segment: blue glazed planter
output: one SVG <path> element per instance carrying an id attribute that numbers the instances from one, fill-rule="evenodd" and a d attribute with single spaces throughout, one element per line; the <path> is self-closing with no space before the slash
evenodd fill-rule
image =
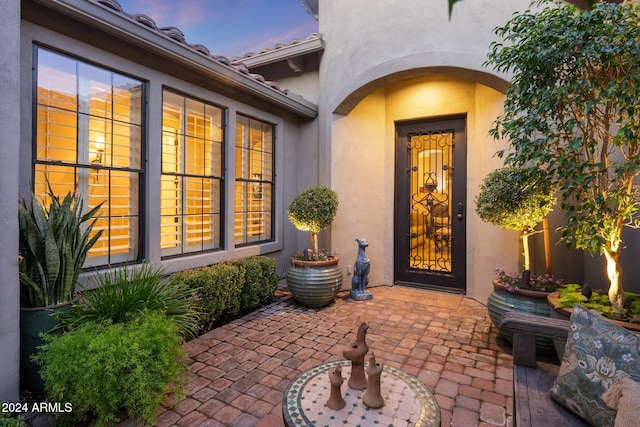
<path id="1" fill-rule="evenodd" d="M 300 304 L 309 307 L 323 307 L 328 305 L 333 302 L 336 295 L 340 290 L 342 286 L 343 277 L 341 269 L 338 265 L 338 257 L 327 261 L 311 262 L 313 261 L 301 261 L 293 259 L 287 274 L 287 285 L 293 296 Z"/>
<path id="2" fill-rule="evenodd" d="M 487 305 L 490 319 L 499 331 L 500 335 L 504 337 L 507 341 L 512 342 L 512 334 L 499 330 L 499 324 L 502 317 L 506 312 L 514 312 L 547 317 L 551 317 L 551 308 L 546 298 L 548 293 L 544 292 L 530 291 L 520 291 L 520 293 L 514 293 L 507 291 L 505 285 L 494 279 L 494 289 L 488 297 Z M 551 354 L 555 352 L 555 348 L 552 340 L 547 338 L 536 337 L 536 348 L 537 352 Z"/>

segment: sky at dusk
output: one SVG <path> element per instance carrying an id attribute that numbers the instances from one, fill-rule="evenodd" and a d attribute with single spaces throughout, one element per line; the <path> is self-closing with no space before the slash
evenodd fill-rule
<path id="1" fill-rule="evenodd" d="M 300 0 L 117 0 L 126 13 L 133 14 L 144 14 L 152 18 L 160 28 L 172 26 L 180 29 L 185 35 L 187 43 L 205 45 L 212 55 L 220 55 L 230 58 L 243 55 L 248 52 L 258 52 L 264 48 L 270 48 L 279 43 L 287 43 L 293 39 L 304 39 L 310 34 L 318 31 L 318 24 L 311 15 L 307 13 Z"/>

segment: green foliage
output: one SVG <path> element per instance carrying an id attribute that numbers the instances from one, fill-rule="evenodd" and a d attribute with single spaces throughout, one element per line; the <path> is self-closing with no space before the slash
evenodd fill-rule
<path id="1" fill-rule="evenodd" d="M 180 282 L 196 293 L 195 299 L 198 311 L 201 312 L 199 330 L 208 331 L 215 325 L 220 323 L 229 318 L 238 314 L 240 310 L 240 297 L 243 286 L 244 268 L 226 263 L 216 264 L 216 265 L 181 271 L 172 275 L 170 281 L 176 287 Z"/>
<path id="2" fill-rule="evenodd" d="M 262 270 L 262 283 L 259 294 L 259 305 L 262 306 L 272 303 L 279 279 L 279 275 L 277 271 L 277 265 L 275 259 L 265 256 L 252 257 L 260 263 Z"/>
<path id="3" fill-rule="evenodd" d="M 576 284 L 568 284 L 564 289 L 560 290 L 558 301 L 558 307 L 572 307 L 576 304 L 581 304 L 589 300 L 583 295 L 582 295 L 580 286 Z"/>
<path id="4" fill-rule="evenodd" d="M 552 209 L 555 203 L 554 190 L 549 181 L 525 168 L 501 168 L 490 172 L 485 178 L 475 199 L 477 213 L 481 219 L 507 229 L 530 233 L 535 227 Z"/>
<path id="5" fill-rule="evenodd" d="M 263 256 L 250 256 L 230 262 L 245 273 L 242 280 L 243 284 L 240 298 L 240 313 L 246 313 L 270 303 L 273 299 L 279 277 L 277 273 L 276 263 L 274 259 Z"/>
<path id="6" fill-rule="evenodd" d="M 125 266 L 97 276 L 98 288 L 83 292 L 81 303 L 74 305 L 71 310 L 60 316 L 60 320 L 72 328 L 90 321 L 102 322 L 107 320 L 112 323 L 118 323 L 130 321 L 146 311 L 159 311 L 175 322 L 183 336 L 190 337 L 196 336 L 198 329 L 198 321 L 199 315 L 192 297 L 192 290 L 182 283 L 170 283 L 163 279 L 163 270 L 144 263 L 139 266 L 135 266 L 130 268 Z"/>
<path id="7" fill-rule="evenodd" d="M 573 6 L 547 0 L 540 0 L 536 5 L 544 6 L 541 10 L 516 13 L 506 25 L 496 30 L 496 34 L 504 39 L 504 43 L 493 43 L 488 62 L 498 71 L 514 74 L 506 96 L 504 113 L 497 121 L 492 133 L 494 137 L 508 139 L 512 148 L 510 152 L 498 152 L 510 166 L 531 166 L 546 174 L 561 194 L 561 207 L 565 213 L 566 223 L 561 229 L 563 241 L 570 247 L 606 255 L 613 298 L 618 302 L 622 292 L 618 282 L 618 262 L 622 230 L 625 225 L 638 227 L 638 189 L 634 181 L 640 171 L 640 30 L 637 17 L 638 9 L 631 5 L 600 3 L 579 14 Z"/>
<path id="8" fill-rule="evenodd" d="M 589 298 L 583 295 L 580 286 L 576 284 L 569 284 L 562 290 L 561 288 L 556 307 L 565 308 L 570 308 L 577 304 L 581 305 L 588 309 L 596 311 L 605 317 L 615 320 L 621 320 L 636 323 L 640 323 L 640 295 L 632 292 L 625 292 L 625 304 L 623 308 L 616 308 L 611 305 L 607 295 L 599 291 L 594 291 Z"/>
<path id="9" fill-rule="evenodd" d="M 259 295 L 262 282 L 261 277 L 262 271 L 262 267 L 258 261 L 253 258 L 244 258 L 235 261 L 231 261 L 230 264 L 235 266 L 243 273 L 242 284 L 242 289 L 240 293 L 240 313 L 257 307 L 260 303 Z"/>
<path id="10" fill-rule="evenodd" d="M 600 3 L 591 10 L 578 14 L 573 6 L 547 7 L 536 13 L 529 11 L 516 14 L 511 21 L 497 31 L 510 45 L 494 43 L 489 61 L 498 71 L 515 73 L 505 103 L 505 113 L 499 118 L 493 131 L 494 136 L 508 138 L 514 150 L 506 155 L 506 163 L 512 165 L 532 165 L 544 171 L 561 192 L 563 209 L 567 216 L 567 223 L 562 230 L 563 239 L 571 246 L 592 253 L 605 251 L 607 241 L 620 241 L 622 223 L 636 225 L 637 198 L 633 197 L 636 192 L 633 181 L 640 170 L 640 110 L 637 106 L 640 99 L 640 27 L 637 23 L 636 10 L 630 6 Z"/>
<path id="11" fill-rule="evenodd" d="M 448 0 L 448 6 L 449 16 L 451 17 L 452 12 L 454 4 L 462 0 Z M 597 0 L 585 0 L 585 2 L 587 6 L 587 8 L 592 8 L 595 4 Z"/>
<path id="12" fill-rule="evenodd" d="M 338 204 L 337 192 L 327 187 L 318 186 L 308 188 L 300 193 L 293 199 L 288 209 L 288 218 L 297 229 L 301 231 L 309 231 L 314 233 L 318 233 L 323 229 L 332 223 L 337 212 Z"/>
<path id="13" fill-rule="evenodd" d="M 13 417 L 10 413 L 0 412 L 0 426 L 3 427 L 20 427 L 25 426 L 27 425 L 23 422 L 22 417 Z"/>
<path id="14" fill-rule="evenodd" d="M 176 324 L 161 313 L 148 312 L 128 322 L 115 324 L 88 322 L 77 329 L 58 336 L 47 336 L 45 345 L 41 347 L 43 351 L 34 359 L 43 366 L 41 371 L 49 401 L 70 402 L 73 406 L 73 413 L 63 415 L 58 422 L 64 425 L 77 425 L 80 421 L 97 417 L 96 426 L 110 426 L 117 422 L 117 412 L 123 409 L 131 416 L 154 425 L 157 407 L 166 397 L 164 392 L 170 384 L 174 384 L 173 391 L 178 398 L 182 398 L 185 378 L 182 374 L 188 369 L 180 363 L 186 356 L 181 347 L 183 340 L 178 336 Z"/>
<path id="15" fill-rule="evenodd" d="M 72 301 L 78 277 L 89 250 L 101 236 L 102 230 L 93 234 L 92 230 L 101 204 L 83 214 L 83 200 L 77 193 L 67 193 L 62 202 L 49 185 L 47 197 L 52 200 L 47 210 L 33 194 L 29 204 L 24 198 L 19 204 L 19 248 L 21 259 L 20 265 L 21 303 L 24 307 L 44 307 Z"/>
<path id="16" fill-rule="evenodd" d="M 169 281 L 174 286 L 184 287 L 192 291 L 197 309 L 200 314 L 198 329 L 200 333 L 208 330 L 239 314 L 247 313 L 270 303 L 273 299 L 279 278 L 275 260 L 265 256 L 252 256 L 209 266 L 186 270 L 173 274 Z"/>

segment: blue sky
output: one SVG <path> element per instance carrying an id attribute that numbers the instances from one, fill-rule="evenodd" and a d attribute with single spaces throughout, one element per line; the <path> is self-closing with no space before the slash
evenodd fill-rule
<path id="1" fill-rule="evenodd" d="M 212 55 L 220 55 L 228 57 L 241 56 L 248 52 L 258 52 L 263 48 L 270 48 L 279 43 L 287 43 L 293 39 L 304 39 L 310 34 L 318 31 L 318 23 L 307 13 L 300 0 L 118 0 L 124 11 L 130 14 L 144 14 L 152 18 L 159 27 L 173 26 L 179 28 L 185 35 L 187 42 L 191 44 L 201 44 L 207 47 Z"/>

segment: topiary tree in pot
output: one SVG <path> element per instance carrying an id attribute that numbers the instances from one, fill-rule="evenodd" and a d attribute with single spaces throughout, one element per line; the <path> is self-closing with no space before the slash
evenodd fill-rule
<path id="1" fill-rule="evenodd" d="M 494 170 L 487 175 L 480 186 L 480 193 L 475 197 L 476 211 L 482 220 L 520 233 L 524 255 L 524 270 L 520 276 L 516 273 L 507 274 L 501 267 L 496 269 L 497 276 L 493 281 L 493 289 L 488 298 L 487 305 L 489 316 L 496 327 L 507 340 L 511 340 L 512 335 L 500 329 L 500 320 L 505 313 L 512 311 L 546 317 L 550 317 L 551 309 L 545 298 L 561 284 L 550 275 L 530 275 L 529 236 L 539 232 L 534 229 L 550 212 L 555 204 L 554 189 L 550 181 L 538 176 L 532 169 L 508 167 Z M 536 346 L 540 352 L 554 352 L 553 342 L 548 339 L 536 338 Z"/>
<path id="2" fill-rule="evenodd" d="M 288 217 L 292 224 L 300 231 L 308 231 L 310 234 L 310 246 L 316 259 L 319 255 L 318 242 L 318 233 L 332 223 L 336 215 L 339 202 L 336 192 L 328 187 L 317 186 L 308 188 L 296 196 L 289 205 L 288 212 Z"/>
<path id="3" fill-rule="evenodd" d="M 532 166 L 548 177 L 559 190 L 566 223 L 561 229 L 563 241 L 570 247 L 604 255 L 609 283 L 608 297 L 613 307 L 623 308 L 624 300 L 619 259 L 622 246 L 622 231 L 625 226 L 640 227 L 637 215 L 639 205 L 638 188 L 635 182 L 640 172 L 640 29 L 638 23 L 639 8 L 630 5 L 598 3 L 589 10 L 580 13 L 572 6 L 546 0 L 541 0 L 539 10 L 516 13 L 510 21 L 495 31 L 505 41 L 493 43 L 488 62 L 496 71 L 514 73 L 506 94 L 505 111 L 497 120 L 492 133 L 494 137 L 509 140 L 512 150 L 498 152 L 510 166 Z"/>
<path id="4" fill-rule="evenodd" d="M 335 191 L 326 187 L 319 186 L 308 188 L 296 196 L 292 201 L 288 210 L 288 216 L 290 220 L 298 230 L 310 232 L 311 257 L 307 256 L 302 259 L 293 256 L 287 274 L 287 285 L 296 300 L 305 306 L 320 307 L 330 304 L 341 287 L 343 278 L 341 269 L 338 265 L 338 258 L 321 252 L 318 248 L 318 233 L 332 223 L 338 209 L 338 197 Z"/>
<path id="5" fill-rule="evenodd" d="M 523 247 L 524 259 L 524 272 L 530 271 L 530 261 L 529 236 L 539 232 L 534 229 L 551 211 L 556 201 L 554 194 L 554 189 L 549 180 L 540 177 L 528 168 L 517 168 L 507 167 L 492 171 L 485 177 L 480 187 L 480 193 L 475 197 L 476 212 L 483 221 L 497 225 L 502 228 L 513 230 L 519 232 Z M 523 285 L 527 285 L 528 281 L 523 281 Z"/>

